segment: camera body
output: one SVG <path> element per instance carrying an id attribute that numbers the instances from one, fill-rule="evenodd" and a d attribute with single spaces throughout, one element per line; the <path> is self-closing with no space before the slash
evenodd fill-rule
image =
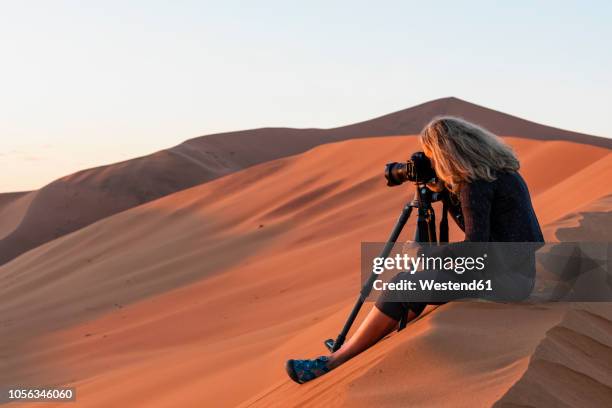
<path id="1" fill-rule="evenodd" d="M 412 154 L 410 159 L 405 162 L 395 162 L 387 163 L 385 169 L 385 176 L 388 186 L 396 186 L 408 181 L 418 184 L 423 184 L 432 181 L 436 181 L 437 176 L 431 162 L 423 152 L 416 152 Z"/>

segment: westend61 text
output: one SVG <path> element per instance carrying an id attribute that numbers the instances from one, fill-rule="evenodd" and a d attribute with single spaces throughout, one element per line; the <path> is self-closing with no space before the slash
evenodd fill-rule
<path id="1" fill-rule="evenodd" d="M 432 279 L 428 279 L 426 280 L 419 280 L 419 286 L 413 281 L 403 280 L 396 282 L 384 282 L 381 280 L 375 280 L 373 284 L 373 288 L 378 291 L 384 291 L 388 290 L 395 291 L 414 291 L 418 290 L 427 291 L 493 291 L 491 280 L 474 280 L 467 282 L 453 282 L 449 281 L 445 282 L 438 282 Z"/>

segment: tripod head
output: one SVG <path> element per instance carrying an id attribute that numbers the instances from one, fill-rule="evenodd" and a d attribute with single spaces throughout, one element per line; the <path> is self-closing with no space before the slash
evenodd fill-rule
<path id="1" fill-rule="evenodd" d="M 417 227 L 415 233 L 415 242 L 438 243 L 435 222 L 435 212 L 432 206 L 433 202 L 441 201 L 443 203 L 442 214 L 442 218 L 440 224 L 440 242 L 448 242 L 448 204 L 449 194 L 447 189 L 437 192 L 433 191 L 427 187 L 425 183 L 415 183 L 415 193 L 412 201 L 406 204 L 406 207 L 416 208 L 418 212 L 417 223 Z M 409 218 L 410 212 L 407 213 Z"/>
<path id="2" fill-rule="evenodd" d="M 442 201 L 448 198 L 448 190 L 444 189 L 437 192 L 429 189 L 425 183 L 415 183 L 415 192 L 414 196 L 413 201 L 416 205 L 413 206 L 418 208 L 418 204 L 427 205 L 429 205 L 434 202 Z"/>

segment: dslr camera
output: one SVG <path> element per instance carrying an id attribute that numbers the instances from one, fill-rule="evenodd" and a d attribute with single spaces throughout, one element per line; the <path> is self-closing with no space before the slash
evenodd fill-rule
<path id="1" fill-rule="evenodd" d="M 423 152 L 414 152 L 410 159 L 405 162 L 395 162 L 387 163 L 385 169 L 385 177 L 387 180 L 387 186 L 396 186 L 408 181 L 418 184 L 424 184 L 430 182 L 435 182 L 437 178 L 436 174 L 431 162 Z"/>

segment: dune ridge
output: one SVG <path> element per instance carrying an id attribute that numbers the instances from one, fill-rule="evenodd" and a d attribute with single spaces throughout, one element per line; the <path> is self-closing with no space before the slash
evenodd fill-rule
<path id="1" fill-rule="evenodd" d="M 6 193 L 0 194 L 0 239 L 1 239 L 16 229 L 27 210 L 27 209 L 36 194 L 36 191 L 28 192 Z"/>
<path id="2" fill-rule="evenodd" d="M 541 406 L 575 406 L 604 407 L 609 406 L 612 399 L 612 377 L 609 372 L 612 365 L 612 309 L 598 304 L 586 304 L 581 307 L 569 310 L 561 322 L 547 331 L 545 337 L 537 347 L 530 359 L 529 365 L 522 376 L 493 407 Z"/>
<path id="3" fill-rule="evenodd" d="M 19 210 L 9 215 L 0 213 L 0 264 L 5 263 L 28 250 L 114 214 L 173 193 L 264 162 L 302 153 L 318 145 L 356 138 L 379 137 L 415 134 L 435 115 L 445 114 L 459 116 L 477 122 L 499 134 L 546 141 L 567 141 L 608 149 L 612 149 L 612 139 L 571 132 L 528 121 L 452 97 L 435 100 L 363 122 L 331 129 L 264 128 L 203 136 L 192 139 L 171 148 L 131 160 L 81 171 L 54 181 L 31 194 L 31 200 L 22 204 Z"/>

